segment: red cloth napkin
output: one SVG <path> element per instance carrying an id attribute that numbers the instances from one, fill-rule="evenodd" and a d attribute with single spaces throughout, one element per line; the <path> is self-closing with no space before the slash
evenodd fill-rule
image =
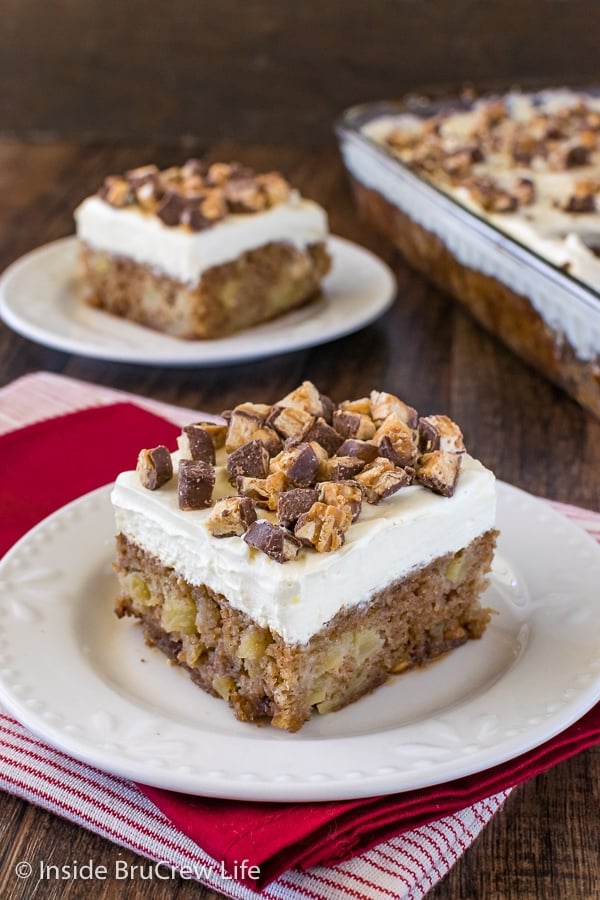
<path id="1" fill-rule="evenodd" d="M 119 403 L 111 405 L 92 408 L 39 422 L 0 436 L 0 555 L 4 554 L 13 543 L 43 518 L 79 496 L 114 480 L 120 470 L 134 468 L 140 448 L 163 443 L 176 450 L 176 438 L 180 431 L 176 426 L 130 403 Z"/>
<path id="2" fill-rule="evenodd" d="M 384 797 L 335 802 L 293 804 L 234 801 L 185 796 L 139 784 L 140 790 L 185 834 L 232 872 L 241 859 L 260 868 L 260 880 L 240 876 L 240 881 L 256 891 L 288 868 L 330 864 L 365 850 L 379 842 L 459 810 L 532 777 L 600 741 L 600 704 L 560 735 L 522 756 L 486 771 L 437 786 Z M 178 428 L 128 402 L 89 409 L 32 425 L 0 437 L 0 554 L 39 520 L 75 497 L 111 481 L 121 469 L 133 467 L 140 447 L 162 443 L 174 448 Z"/>
<path id="3" fill-rule="evenodd" d="M 364 851 L 382 841 L 462 809 L 476 802 L 527 780 L 600 741 L 600 703 L 581 719 L 561 734 L 537 748 L 510 761 L 482 772 L 437 786 L 388 796 L 347 801 L 304 804 L 267 804 L 189 797 L 141 785 L 141 789 L 177 827 L 216 858 L 222 859 L 233 870 L 236 861 L 246 858 L 261 869 L 260 885 L 276 878 L 281 872 L 294 867 L 308 869 L 315 865 L 328 865 Z M 254 883 L 247 879 L 247 886 L 252 887 Z"/>

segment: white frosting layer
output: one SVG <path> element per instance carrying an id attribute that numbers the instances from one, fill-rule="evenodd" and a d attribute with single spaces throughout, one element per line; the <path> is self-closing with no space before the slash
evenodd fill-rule
<path id="1" fill-rule="evenodd" d="M 364 502 L 360 516 L 347 532 L 345 544 L 337 551 L 325 554 L 303 549 L 296 560 L 281 564 L 252 549 L 240 538 L 214 538 L 205 527 L 210 510 L 181 512 L 178 507 L 176 479 L 154 493 L 141 487 L 135 472 L 124 472 L 118 478 L 112 494 L 117 529 L 193 584 L 204 584 L 227 597 L 231 605 L 280 635 L 289 643 L 304 643 L 339 611 L 365 602 L 372 594 L 442 555 L 460 550 L 495 525 L 495 480 L 492 473 L 466 454 L 456 489 L 452 498 L 443 498 L 418 485 L 405 488 L 375 506 Z M 214 499 L 232 493 L 223 468 L 218 466 Z M 173 463 L 177 469 L 177 453 Z"/>
<path id="2" fill-rule="evenodd" d="M 567 339 L 577 356 L 584 360 L 596 359 L 600 353 L 600 322 L 596 302 L 585 289 L 566 279 L 561 270 L 553 277 L 537 268 L 498 234 L 486 233 L 475 219 L 469 219 L 417 176 L 394 165 L 392 159 L 348 135 L 342 147 L 345 164 L 360 183 L 377 191 L 422 226 L 439 237 L 461 264 L 495 278 L 526 297 L 550 328 Z M 465 206 L 551 263 L 600 291 L 600 260 L 585 244 L 600 243 L 600 214 L 569 213 L 556 207 L 555 200 L 579 179 L 600 179 L 600 151 L 590 167 L 559 171 L 510 167 L 504 158 L 494 159 L 472 166 L 475 175 L 493 174 L 502 183 L 502 167 L 506 166 L 506 180 L 519 175 L 529 177 L 536 185 L 537 201 L 516 213 L 489 213 L 481 209 L 464 188 L 440 184 L 442 190 L 459 200 Z M 538 105 L 534 108 L 529 95 L 509 94 L 507 101 L 513 119 L 524 123 L 536 111 L 552 112 L 576 102 L 576 95 L 568 91 L 558 90 L 538 94 Z M 363 133 L 374 143 L 385 143 L 386 136 L 394 129 L 416 134 L 422 127 L 422 120 L 408 114 L 401 116 L 383 116 L 363 126 Z M 445 122 L 443 128 L 455 136 L 457 147 L 473 130 L 473 112 L 459 113 Z M 600 111 L 600 100 L 589 102 Z"/>
<path id="3" fill-rule="evenodd" d="M 293 192 L 288 202 L 278 204 L 266 211 L 249 214 L 232 214 L 216 224 L 200 232 L 194 232 L 182 226 L 168 227 L 157 217 L 137 209 L 115 208 L 97 196 L 86 198 L 75 212 L 78 238 L 93 249 L 128 258 L 157 270 L 184 283 L 196 283 L 207 269 L 232 261 L 241 254 L 273 242 L 288 242 L 300 248 L 326 240 L 328 230 L 327 215 L 318 204 L 300 197 L 297 192 Z"/>

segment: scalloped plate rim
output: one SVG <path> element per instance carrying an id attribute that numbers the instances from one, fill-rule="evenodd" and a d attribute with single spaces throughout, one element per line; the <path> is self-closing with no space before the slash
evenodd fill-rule
<path id="1" fill-rule="evenodd" d="M 91 358 L 136 364 L 199 367 L 240 363 L 309 348 L 349 335 L 367 326 L 386 312 L 395 299 L 397 289 L 396 278 L 386 263 L 366 248 L 339 236 L 330 235 L 327 242 L 332 258 L 332 269 L 324 279 L 322 292 L 314 301 L 275 320 L 239 332 L 225 338 L 203 341 L 185 341 L 152 330 L 86 306 L 78 297 L 75 283 L 77 238 L 71 234 L 30 251 L 12 263 L 0 276 L 0 316 L 14 331 L 42 345 Z"/>

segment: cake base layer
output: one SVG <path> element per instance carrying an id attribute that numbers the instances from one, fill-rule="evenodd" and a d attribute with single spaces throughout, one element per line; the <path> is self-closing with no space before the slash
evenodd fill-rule
<path id="1" fill-rule="evenodd" d="M 220 337 L 272 319 L 304 304 L 313 298 L 330 266 L 330 259 L 323 242 L 300 249 L 289 243 L 272 243 L 243 254 L 233 261 L 206 270 L 196 285 L 185 284 L 158 271 L 127 258 L 96 250 L 83 244 L 81 248 L 81 268 L 86 302 L 113 314 L 179 338 L 190 339 L 207 339 Z"/>
<path id="2" fill-rule="evenodd" d="M 340 612 L 305 644 L 287 644 L 280 636 L 254 622 L 248 615 L 232 607 L 227 598 L 202 585 L 191 585 L 122 534 L 117 537 L 117 571 L 121 591 L 116 608 L 118 616 L 131 615 L 141 620 L 148 645 L 155 645 L 178 664 L 187 669 L 193 681 L 209 693 L 227 700 L 241 721 L 269 720 L 273 726 L 296 732 L 315 710 L 322 714 L 342 708 L 383 683 L 390 675 L 425 663 L 472 638 L 480 638 L 492 613 L 480 606 L 478 598 L 484 588 L 494 552 L 496 531 L 488 531 L 456 554 L 448 554 L 374 594 L 364 603 Z"/>
<path id="3" fill-rule="evenodd" d="M 544 376 L 561 387 L 583 407 L 600 418 L 600 358 L 593 361 L 580 359 L 564 336 L 549 326 L 528 299 L 493 277 L 459 263 L 441 239 L 418 224 L 378 192 L 353 179 L 354 192 L 360 213 L 397 247 L 411 266 L 423 273 L 443 291 L 449 293 L 463 305 L 480 324 Z"/>

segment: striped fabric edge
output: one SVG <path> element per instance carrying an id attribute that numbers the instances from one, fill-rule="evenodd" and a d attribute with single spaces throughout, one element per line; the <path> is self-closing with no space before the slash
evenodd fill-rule
<path id="1" fill-rule="evenodd" d="M 287 871 L 258 894 L 223 877 L 220 861 L 214 860 L 178 830 L 128 781 L 103 773 L 75 760 L 41 742 L 9 716 L 0 714 L 0 788 L 43 808 L 155 862 L 171 866 L 233 899 L 247 900 L 259 896 L 268 900 L 335 900 L 342 896 L 379 900 L 395 897 L 404 900 L 420 900 L 450 869 L 503 804 L 511 790 L 504 791 L 453 814 L 389 840 L 340 864 L 303 871 Z M 52 373 L 35 373 L 21 378 L 0 390 L 0 433 L 96 405 L 129 400 L 182 426 L 197 418 L 200 413 L 108 388 L 97 386 Z M 593 534 L 600 534 L 600 515 L 557 502 L 551 505 Z"/>
<path id="2" fill-rule="evenodd" d="M 347 861 L 327 867 L 319 866 L 305 872 L 291 871 L 285 873 L 258 894 L 230 880 L 222 870 L 220 861 L 213 859 L 182 833 L 129 781 L 105 773 L 78 761 L 38 740 L 10 716 L 0 713 L 0 788 L 155 862 L 180 872 L 232 898 L 247 900 L 259 897 L 268 900 L 333 900 L 342 896 L 380 900 L 392 897 L 420 900 L 449 870 L 499 809 L 510 792 L 501 792 L 456 813 L 383 842 Z"/>
<path id="3" fill-rule="evenodd" d="M 181 832 L 129 781 L 103 772 L 78 761 L 40 741 L 9 715 L 0 712 L 0 789 L 83 827 L 121 846 L 177 871 L 190 871 L 195 879 L 231 897 L 246 900 L 256 897 L 256 893 L 237 885 L 230 891 L 222 876 L 220 865 Z"/>
<path id="4" fill-rule="evenodd" d="M 288 872 L 270 885 L 264 895 L 279 900 L 310 898 L 314 900 L 338 900 L 342 897 L 370 900 L 388 900 L 395 897 L 404 900 L 422 900 L 431 888 L 442 879 L 473 842 L 485 826 L 502 806 L 511 791 L 504 791 L 478 802 L 463 810 L 385 841 L 347 861 L 328 867 L 315 867 L 307 872 Z"/>
<path id="5" fill-rule="evenodd" d="M 0 389 L 0 435 L 25 426 L 91 407 L 120 402 L 133 402 L 145 409 L 163 416 L 177 425 L 186 425 L 198 419 L 199 412 L 115 389 L 86 383 L 52 373 L 43 372 L 25 375 Z M 201 413 L 206 419 L 218 418 L 212 414 Z"/>

